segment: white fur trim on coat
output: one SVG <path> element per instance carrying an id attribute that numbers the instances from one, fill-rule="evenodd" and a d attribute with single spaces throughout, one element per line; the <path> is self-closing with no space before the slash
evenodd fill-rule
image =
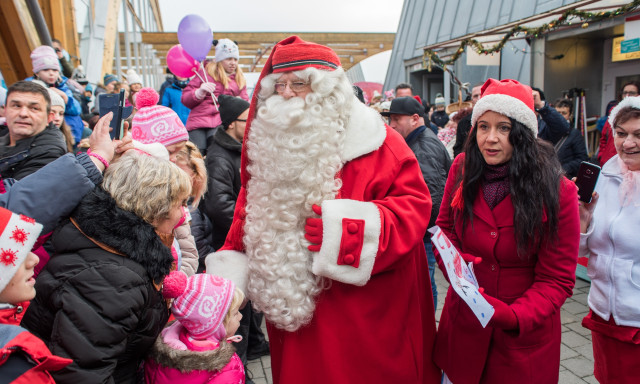
<path id="1" fill-rule="evenodd" d="M 237 288 L 239 288 L 243 293 L 247 294 L 248 259 L 245 253 L 231 250 L 224 250 L 209 254 L 205 259 L 206 269 L 206 273 L 222 277 L 234 282 Z"/>
<path id="2" fill-rule="evenodd" d="M 528 127 L 534 133 L 534 137 L 537 137 L 538 131 L 538 124 L 535 112 L 519 99 L 505 94 L 491 94 L 481 97 L 473 108 L 471 123 L 474 128 L 478 118 L 488 111 L 493 111 L 512 118 Z"/>
<path id="3" fill-rule="evenodd" d="M 386 137 L 386 128 L 379 115 L 375 110 L 366 106 L 358 101 L 354 103 L 349 115 L 349 120 L 345 132 L 344 144 L 342 158 L 345 163 L 366 154 L 370 153 L 381 147 Z"/>
<path id="4" fill-rule="evenodd" d="M 621 109 L 625 107 L 631 107 L 636 109 L 640 109 L 640 96 L 632 96 L 624 98 L 616 107 L 614 107 L 609 116 L 608 121 L 613 130 L 615 118 Z"/>
<path id="5" fill-rule="evenodd" d="M 323 201 L 322 206 L 323 238 L 320 252 L 314 258 L 312 268 L 314 274 L 342 282 L 359 286 L 365 285 L 370 279 L 378 249 L 381 230 L 381 219 L 379 210 L 374 203 L 345 199 Z M 340 250 L 343 227 L 342 222 L 343 218 L 364 220 L 365 224 L 364 231 L 364 240 L 358 268 L 348 265 L 337 265 Z"/>

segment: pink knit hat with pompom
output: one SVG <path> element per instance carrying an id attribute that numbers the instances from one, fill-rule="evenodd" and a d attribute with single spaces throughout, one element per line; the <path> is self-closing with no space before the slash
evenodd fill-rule
<path id="1" fill-rule="evenodd" d="M 163 297 L 168 298 L 175 298 L 171 310 L 176 318 L 188 332 L 190 336 L 196 339 L 214 339 L 218 341 L 226 339 L 226 332 L 223 321 L 230 307 L 234 295 L 235 285 L 232 281 L 211 274 L 198 274 L 188 277 L 183 272 L 175 271 L 165 278 L 163 285 Z"/>
<path id="2" fill-rule="evenodd" d="M 132 122 L 132 138 L 144 144 L 156 143 L 160 143 L 167 146 L 189 139 L 188 132 L 177 114 L 169 108 L 157 104 L 159 97 L 158 93 L 152 88 L 142 88 L 136 95 L 136 105 L 137 111 L 134 116 Z"/>

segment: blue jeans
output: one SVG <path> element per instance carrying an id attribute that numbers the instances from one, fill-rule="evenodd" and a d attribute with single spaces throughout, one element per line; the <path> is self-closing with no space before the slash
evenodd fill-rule
<path id="1" fill-rule="evenodd" d="M 432 245 L 430 241 L 424 243 L 427 256 L 429 272 L 429 276 L 430 278 L 433 298 L 434 306 L 434 312 L 437 307 L 437 287 L 435 281 L 434 274 L 435 276 L 436 261 L 435 256 L 432 249 Z"/>

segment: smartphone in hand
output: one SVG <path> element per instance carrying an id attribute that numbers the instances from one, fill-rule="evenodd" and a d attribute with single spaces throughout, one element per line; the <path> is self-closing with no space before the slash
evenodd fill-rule
<path id="1" fill-rule="evenodd" d="M 101 117 L 113 111 L 113 117 L 110 123 L 110 135 L 112 139 L 121 139 L 124 135 L 124 131 L 122 121 L 128 117 L 131 113 L 133 108 L 124 106 L 125 100 L 125 92 L 122 88 L 118 94 L 105 94 L 105 93 L 98 95 L 99 115 Z"/>
<path id="2" fill-rule="evenodd" d="M 600 167 L 591 163 L 586 162 L 582 162 L 579 169 L 576 179 L 575 183 L 579 189 L 578 192 L 579 200 L 585 203 L 590 203 L 592 198 L 593 192 L 596 186 L 597 182 L 601 169 Z"/>

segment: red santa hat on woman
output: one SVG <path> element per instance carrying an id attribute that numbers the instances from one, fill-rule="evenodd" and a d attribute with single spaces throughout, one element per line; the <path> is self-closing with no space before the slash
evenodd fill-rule
<path id="1" fill-rule="evenodd" d="M 481 88 L 481 98 L 474 106 L 471 120 L 472 126 L 475 126 L 478 118 L 488 111 L 493 111 L 511 118 L 523 124 L 531 130 L 536 138 L 538 131 L 538 123 L 535 113 L 532 90 L 530 87 L 512 79 L 504 79 L 499 81 L 495 79 L 489 78 Z"/>
<path id="2" fill-rule="evenodd" d="M 257 111 L 257 102 L 261 87 L 261 82 L 264 77 L 271 74 L 296 71 L 300 71 L 311 67 L 323 70 L 333 71 L 342 66 L 341 65 L 338 55 L 329 47 L 314 43 L 305 41 L 297 36 L 291 36 L 276 44 L 273 48 L 262 70 L 253 94 L 249 112 L 249 116 L 244 135 L 244 142 L 246 142 L 250 129 L 251 123 Z M 243 145 L 242 151 L 243 151 L 241 163 L 241 179 L 244 187 L 249 179 L 249 175 L 246 170 L 248 158 L 247 153 L 247 146 Z"/>

